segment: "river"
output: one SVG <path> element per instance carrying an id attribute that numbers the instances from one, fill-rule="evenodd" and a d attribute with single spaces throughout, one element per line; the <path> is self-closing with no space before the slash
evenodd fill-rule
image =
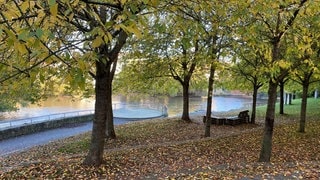
<path id="1" fill-rule="evenodd" d="M 18 111 L 12 112 L 8 112 L 0 113 L 0 120 L 20 119 L 41 116 L 52 114 L 69 112 L 76 111 L 86 110 L 90 110 L 94 109 L 94 99 L 87 99 L 75 100 L 69 97 L 56 97 L 54 98 L 49 98 L 36 105 L 30 105 L 27 107 L 21 107 Z M 137 106 L 144 105 L 150 105 L 154 107 L 167 106 L 168 112 L 169 117 L 180 115 L 182 111 L 182 97 L 135 97 L 117 96 L 113 97 L 114 108 L 125 105 L 124 104 Z M 218 112 L 231 110 L 236 109 L 249 108 L 252 102 L 252 98 L 241 96 L 214 96 L 212 104 L 212 111 Z M 190 106 L 189 110 L 192 112 L 199 110 L 205 110 L 206 106 L 206 98 L 200 97 L 190 97 Z M 259 100 L 258 104 L 265 103 L 265 100 Z"/>

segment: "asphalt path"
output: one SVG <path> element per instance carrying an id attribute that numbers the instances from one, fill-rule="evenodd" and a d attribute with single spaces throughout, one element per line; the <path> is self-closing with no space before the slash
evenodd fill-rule
<path id="1" fill-rule="evenodd" d="M 86 122 L 88 123 L 75 124 L 77 125 L 63 127 L 44 131 L 31 134 L 27 135 L 20 136 L 13 138 L 7 139 L 0 141 L 0 156 L 5 156 L 11 154 L 15 152 L 23 151 L 35 146 L 42 145 L 58 140 L 84 133 L 92 130 L 92 122 Z M 132 121 L 133 120 L 129 120 L 117 118 L 118 119 L 114 119 L 114 123 L 115 125 L 124 124 Z"/>

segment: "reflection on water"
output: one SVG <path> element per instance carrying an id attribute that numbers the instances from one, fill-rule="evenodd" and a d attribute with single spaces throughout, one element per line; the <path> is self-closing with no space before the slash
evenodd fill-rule
<path id="1" fill-rule="evenodd" d="M 14 112 L 10 112 L 0 113 L 0 120 L 14 119 L 18 119 L 34 117 L 48 115 L 48 114 L 52 114 L 68 112 L 85 110 L 94 109 L 94 100 L 92 99 L 75 100 L 69 97 L 59 97 L 55 98 L 48 98 L 47 100 L 43 101 L 37 105 L 33 104 L 28 106 L 29 107 L 23 107 L 19 108 L 19 110 Z"/>
<path id="2" fill-rule="evenodd" d="M 19 111 L 7 113 L 0 113 L 0 120 L 17 119 L 40 116 L 51 114 L 68 112 L 94 109 L 94 99 L 90 99 L 74 100 L 68 97 L 60 97 L 56 98 L 50 98 L 45 101 L 41 102 L 41 105 L 31 105 L 27 107 L 23 107 L 18 110 Z M 165 105 L 168 109 L 168 115 L 171 116 L 180 115 L 182 111 L 183 97 L 136 97 L 116 96 L 112 98 L 114 104 L 119 104 L 126 103 L 124 104 L 136 105 L 147 104 L 157 107 Z M 212 104 L 212 111 L 218 112 L 244 108 L 251 104 L 252 100 L 251 98 L 246 98 L 239 96 L 214 96 Z M 190 104 L 189 107 L 190 112 L 206 109 L 206 98 L 198 97 L 191 97 L 189 101 Z M 266 103 L 263 100 L 262 103 Z"/>
<path id="3" fill-rule="evenodd" d="M 212 100 L 212 111 L 217 112 L 230 111 L 230 110 L 246 108 L 250 108 L 252 103 L 252 98 L 245 97 L 239 96 L 214 96 Z M 168 106 L 169 112 L 169 116 L 180 114 L 181 114 L 182 110 L 182 97 L 177 97 L 173 98 L 170 98 L 169 101 Z M 207 104 L 207 98 L 196 97 L 192 97 L 189 101 L 190 104 L 189 107 L 190 112 L 192 112 L 200 110 L 206 110 Z M 264 104 L 267 102 L 264 100 L 259 100 L 258 104 Z"/>
<path id="4" fill-rule="evenodd" d="M 233 110 L 234 109 L 240 109 L 245 107 L 249 104 L 252 103 L 252 99 L 248 98 L 242 98 L 231 96 L 230 97 L 226 96 L 218 96 L 213 98 L 212 106 L 212 110 L 217 112 Z M 203 104 L 206 108 L 206 104 L 207 103 Z"/>

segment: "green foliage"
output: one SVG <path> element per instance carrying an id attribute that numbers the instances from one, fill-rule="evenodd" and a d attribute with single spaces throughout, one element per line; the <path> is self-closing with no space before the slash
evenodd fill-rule
<path id="1" fill-rule="evenodd" d="M 122 68 L 121 72 L 117 75 L 114 81 L 114 89 L 116 93 L 124 94 L 137 93 L 144 93 L 152 95 L 168 95 L 172 96 L 177 94 L 182 91 L 181 85 L 175 80 L 172 77 L 166 63 L 160 60 L 156 61 L 137 60 L 125 64 Z M 201 80 L 201 74 L 195 75 L 191 82 L 191 90 L 203 89 L 206 85 L 206 81 L 203 76 Z"/>
<path id="2" fill-rule="evenodd" d="M 23 79 L 27 77 L 30 84 L 40 80 L 42 91 L 53 91 L 49 94 L 55 94 L 54 89 L 58 89 L 61 94 L 61 88 L 66 88 L 67 93 L 78 94 L 82 91 L 87 95 L 92 95 L 93 80 L 92 78 L 95 73 L 94 67 L 97 60 L 107 62 L 108 57 L 100 58 L 97 54 L 101 46 L 106 45 L 114 46 L 117 40 L 117 36 L 121 30 L 138 37 L 142 36 L 137 24 L 143 23 L 144 19 L 137 18 L 137 13 L 148 6 L 156 6 L 159 1 L 128 1 L 99 3 L 79 1 L 59 1 L 51 0 L 49 1 L 25 1 L 21 2 L 11 1 L 0 1 L 1 10 L 0 15 L 0 62 L 0 67 L 1 71 L 0 78 L 0 83 L 17 84 Z M 107 12 L 106 16 L 101 15 L 104 7 Z M 122 11 L 111 11 L 112 8 L 122 9 Z M 103 7 L 101 10 L 99 6 Z M 95 11 L 98 9 L 102 11 Z"/>
<path id="3" fill-rule="evenodd" d="M 199 34 L 200 28 L 190 20 L 184 19 L 183 12 L 176 14 L 167 9 L 157 12 L 153 15 L 149 15 L 150 20 L 149 20 L 146 28 L 150 30 L 148 33 L 143 34 L 143 38 L 136 43 L 134 38 L 130 44 L 122 62 L 124 64 L 122 70 L 115 81 L 116 91 L 123 89 L 137 92 L 141 92 L 153 94 L 163 94 L 172 95 L 177 93 L 182 88 L 177 86 L 177 84 L 190 83 L 189 80 L 192 75 L 192 87 L 197 88 L 203 88 L 204 73 L 201 71 L 205 64 L 205 58 L 201 53 L 204 49 L 204 43 Z"/>
<path id="4" fill-rule="evenodd" d="M 54 0 L 44 1 L 6 1 L 0 0 L 0 52 L 5 52 L 0 61 L 5 68 L 4 70 L 5 74 L 0 74 L 0 83 L 28 78 L 32 84 L 40 79 L 42 87 L 51 89 L 55 86 L 47 81 L 52 82 L 67 84 L 66 88 L 71 92 L 75 92 L 84 91 L 89 92 L 93 85 L 91 77 L 96 79 L 97 88 L 108 92 L 95 91 L 97 100 L 101 100 L 101 96 L 105 97 L 104 92 L 111 100 L 111 86 L 119 54 L 128 37 L 134 35 L 139 38 L 142 34 L 139 28 L 139 24 L 144 24 L 144 19 L 139 17 L 142 12 L 145 13 L 147 9 L 160 3 L 156 0 L 133 0 L 111 1 L 58 1 Z M 95 119 L 102 126 L 104 121 L 113 122 L 111 101 L 102 100 L 102 105 L 95 109 L 105 115 Z M 102 159 L 98 152 L 91 152 L 91 150 L 85 163 L 98 165 Z M 108 126 L 108 131 L 103 130 L 107 127 L 103 126 L 100 133 L 99 128 L 93 131 L 93 137 L 99 140 L 105 136 L 99 136 L 104 133 L 112 131 L 113 126 Z M 91 148 L 92 151 L 103 148 L 103 143 L 99 143 L 98 147 Z M 106 107 L 110 110 L 105 111 Z"/>
<path id="5" fill-rule="evenodd" d="M 35 103 L 40 100 L 42 96 L 44 96 L 43 92 L 41 89 L 41 85 L 39 82 L 35 82 L 31 83 L 28 79 L 23 79 L 18 82 L 14 82 L 10 84 L 6 83 L 3 83 L 0 87 L 0 112 L 9 111 L 17 110 L 22 104 L 22 106 L 26 105 L 30 103 Z"/>
<path id="6" fill-rule="evenodd" d="M 242 18 L 242 20 L 236 30 L 237 36 L 244 42 L 244 46 L 253 49 L 252 53 L 255 53 L 264 59 L 261 67 L 256 71 L 264 74 L 267 73 L 268 77 L 277 78 L 282 76 L 296 67 L 297 67 L 299 62 L 295 62 L 293 57 L 287 56 L 291 53 L 301 54 L 301 50 L 295 49 L 300 46 L 290 40 L 291 37 L 297 38 L 306 36 L 305 31 L 302 33 L 297 33 L 297 29 L 306 29 L 304 18 L 310 18 L 318 15 L 314 10 L 314 8 L 318 7 L 318 3 L 312 1 L 308 2 L 304 5 L 299 2 L 294 2 L 291 4 L 286 2 L 264 1 L 256 1 L 252 3 L 251 2 L 249 10 L 250 14 Z M 311 44 L 306 43 L 303 47 L 307 48 Z M 243 26 L 244 23 L 248 23 L 248 26 Z M 271 8 L 264 8 L 267 6 Z M 292 14 L 296 12 L 294 16 Z M 315 21 L 314 23 L 319 23 Z"/>
<path id="7" fill-rule="evenodd" d="M 9 99 L 7 95 L 3 93 L 2 95 L 1 93 L 0 100 L 0 112 L 12 111 L 17 110 L 17 106 L 16 108 L 17 102 L 15 102 L 10 99 Z M 4 97 L 1 97 L 2 96 Z"/>

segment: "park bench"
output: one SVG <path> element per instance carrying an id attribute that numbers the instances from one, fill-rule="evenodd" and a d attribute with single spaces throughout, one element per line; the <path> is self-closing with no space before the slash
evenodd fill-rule
<path id="1" fill-rule="evenodd" d="M 227 117 L 226 120 L 225 124 L 230 125 L 236 125 L 246 123 L 250 122 L 249 121 L 249 110 L 247 110 L 239 112 L 238 116 L 231 117 Z"/>
<path id="2" fill-rule="evenodd" d="M 225 124 L 226 119 L 227 118 L 223 117 L 212 116 L 211 119 L 211 124 L 221 125 Z M 203 121 L 205 124 L 206 120 L 206 116 L 203 117 Z"/>
<path id="3" fill-rule="evenodd" d="M 212 116 L 211 119 L 212 124 L 221 125 L 236 125 L 244 123 L 248 123 L 249 121 L 249 110 L 246 110 L 239 112 L 238 116 L 226 117 L 220 117 Z M 203 121 L 205 124 L 206 120 L 206 116 L 203 117 Z"/>

